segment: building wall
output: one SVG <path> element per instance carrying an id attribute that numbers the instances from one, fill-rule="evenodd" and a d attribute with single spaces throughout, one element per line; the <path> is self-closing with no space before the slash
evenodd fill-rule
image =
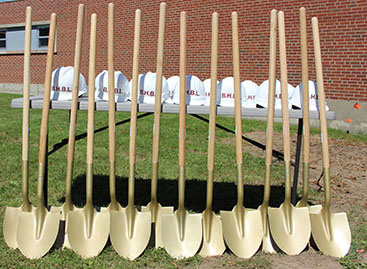
<path id="1" fill-rule="evenodd" d="M 281 0 L 228 1 L 212 0 L 167 0 L 167 8 L 164 65 L 164 74 L 166 78 L 179 73 L 179 20 L 181 11 L 187 11 L 188 32 L 187 37 L 187 72 L 205 79 L 210 76 L 211 16 L 213 12 L 219 12 L 219 46 L 218 79 L 232 75 L 231 18 L 231 12 L 236 10 L 239 14 L 241 80 L 249 79 L 259 83 L 267 79 L 268 74 L 270 10 L 275 9 L 285 11 L 286 27 L 288 74 L 290 84 L 297 85 L 301 80 L 300 46 L 299 37 L 299 8 L 304 5 L 307 11 L 308 45 L 310 79 L 315 79 L 311 24 L 311 17 L 318 16 L 319 22 L 325 86 L 328 99 L 367 101 L 367 0 L 316 0 L 307 1 L 295 0 L 291 1 Z M 42 21 L 49 20 L 51 12 L 56 12 L 58 16 L 57 52 L 55 56 L 54 67 L 73 65 L 78 3 L 84 3 L 86 9 L 85 30 L 83 39 L 82 72 L 87 79 L 90 18 L 91 13 L 96 12 L 98 16 L 97 59 L 97 73 L 107 68 L 107 6 L 109 1 L 69 1 L 65 0 L 51 1 L 26 0 L 0 4 L 0 24 L 20 23 L 25 19 L 25 8 L 29 5 L 33 7 L 33 21 Z M 142 12 L 141 46 L 139 73 L 155 70 L 156 60 L 159 8 L 160 1 L 123 1 L 115 0 L 115 67 L 131 79 L 134 14 L 135 9 L 140 8 Z M 23 55 L 0 55 L 0 83 L 21 83 L 23 74 Z M 46 54 L 33 54 L 31 60 L 31 68 L 32 84 L 43 84 L 46 59 Z"/>

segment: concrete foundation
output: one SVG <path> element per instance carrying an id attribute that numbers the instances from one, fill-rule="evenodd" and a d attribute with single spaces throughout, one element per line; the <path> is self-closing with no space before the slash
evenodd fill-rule
<path id="1" fill-rule="evenodd" d="M 329 121 L 328 124 L 329 128 L 340 129 L 352 133 L 358 133 L 367 134 L 367 102 L 362 102 L 339 100 L 335 100 L 329 99 L 327 102 L 329 109 L 336 112 L 336 120 Z M 23 84 L 19 83 L 0 83 L 0 93 L 7 93 L 22 94 Z M 31 95 L 37 95 L 43 93 L 44 89 L 43 84 L 31 84 Z M 319 120 L 311 120 L 310 124 L 313 127 L 319 127 Z M 293 124 L 297 124 L 297 120 L 291 118 L 290 122 Z M 357 102 L 360 106 L 359 110 L 353 107 Z M 279 119 L 275 119 L 276 122 L 281 122 L 281 119 L 277 118 Z M 255 118 L 257 119 L 264 120 L 264 118 Z"/>

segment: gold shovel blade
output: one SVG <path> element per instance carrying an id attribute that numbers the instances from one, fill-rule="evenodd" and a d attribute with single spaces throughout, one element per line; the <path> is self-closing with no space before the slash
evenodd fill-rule
<path id="1" fill-rule="evenodd" d="M 337 257 L 344 257 L 349 251 L 351 243 L 351 233 L 346 213 L 332 213 L 327 209 L 323 209 L 316 213 L 310 213 L 311 226 L 312 230 L 312 235 L 315 242 L 320 251 L 321 251 L 326 255 Z"/>
<path id="2" fill-rule="evenodd" d="M 44 219 L 42 227 L 38 238 L 37 233 L 37 222 L 41 220 L 39 220 L 36 215 L 36 209 L 31 212 L 22 212 L 19 214 L 19 218 L 16 236 L 16 241 L 17 239 L 19 249 L 25 257 L 32 259 L 36 259 L 40 258 L 46 254 L 50 250 L 54 243 L 58 234 L 60 217 L 60 212 L 56 210 L 47 211 L 44 216 Z"/>
<path id="3" fill-rule="evenodd" d="M 162 215 L 162 239 L 164 247 L 170 256 L 175 258 L 180 259 L 191 257 L 195 255 L 199 249 L 202 241 L 202 214 L 190 214 L 186 211 L 184 212 L 185 218 L 179 218 L 178 210 L 172 214 Z M 180 227 L 183 227 L 182 239 L 180 233 Z M 179 222 L 183 219 L 183 224 Z"/>
<path id="4" fill-rule="evenodd" d="M 268 205 L 263 204 L 258 207 L 258 209 L 261 213 L 263 228 L 262 248 L 262 250 L 266 253 L 275 253 L 276 251 L 271 238 L 269 223 L 268 218 Z"/>
<path id="5" fill-rule="evenodd" d="M 269 207 L 268 212 L 270 228 L 271 233 L 274 240 L 278 247 L 288 255 L 295 255 L 301 253 L 306 247 L 309 241 L 311 233 L 311 228 L 308 208 L 304 207 L 296 208 L 292 204 L 288 203 L 284 203 L 278 208 L 273 208 Z"/>
<path id="6" fill-rule="evenodd" d="M 83 258 L 89 258 L 96 257 L 103 249 L 107 242 L 109 233 L 109 222 L 110 220 L 108 211 L 103 211 L 97 212 L 94 208 L 91 218 L 91 222 L 89 225 L 86 216 L 86 209 L 81 209 L 79 210 L 74 210 L 69 212 L 67 222 L 67 228 L 68 240 L 72 249 L 79 255 Z"/>
<path id="7" fill-rule="evenodd" d="M 125 207 L 118 211 L 111 210 L 110 215 L 110 240 L 112 245 L 118 254 L 126 259 L 133 260 L 142 254 L 148 244 L 150 238 L 151 230 L 151 216 L 150 212 L 143 212 L 145 213 L 138 212 L 136 208 L 133 209 L 135 213 L 129 214 Z"/>
<path id="8" fill-rule="evenodd" d="M 262 225 L 261 214 L 259 210 L 248 209 L 244 209 L 243 220 L 239 220 L 235 211 L 236 207 L 231 211 L 221 211 L 224 239 L 227 245 L 232 252 L 237 256 L 241 258 L 250 258 L 256 253 L 260 246 L 262 241 L 263 235 Z M 242 234 L 240 226 L 241 221 L 244 225 Z"/>
<path id="9" fill-rule="evenodd" d="M 212 211 L 207 214 L 203 213 L 203 240 L 202 247 L 199 253 L 199 255 L 203 257 L 214 256 L 222 255 L 226 249 L 223 238 L 223 233 L 221 217 L 217 215 Z"/>
<path id="10" fill-rule="evenodd" d="M 12 207 L 6 207 L 5 213 L 4 216 L 3 229 L 3 233 L 5 241 L 9 248 L 14 249 L 18 248 L 18 245 L 16 239 L 16 235 L 18 224 L 19 218 L 19 214 L 22 212 L 21 207 L 16 207 L 18 208 Z"/>
<path id="11" fill-rule="evenodd" d="M 155 248 L 163 248 L 162 235 L 162 231 L 161 227 L 162 223 L 162 215 L 171 214 L 173 213 L 174 209 L 173 207 L 162 207 L 158 202 L 155 211 L 156 216 L 155 217 L 155 222 L 154 219 L 152 210 L 152 205 L 150 202 L 148 205 L 141 208 L 141 212 L 151 212 L 151 222 L 154 223 L 155 231 Z"/>

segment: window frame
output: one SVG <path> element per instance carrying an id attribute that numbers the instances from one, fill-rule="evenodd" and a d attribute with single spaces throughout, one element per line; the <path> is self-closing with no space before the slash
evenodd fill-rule
<path id="1" fill-rule="evenodd" d="M 48 46 L 40 46 L 40 39 L 49 39 L 49 35 L 47 36 L 40 36 L 39 34 L 39 29 L 44 29 L 47 25 L 48 29 L 50 25 L 50 21 L 35 21 L 37 22 L 32 22 L 32 32 L 35 30 L 38 30 L 37 34 L 32 33 L 32 42 L 33 41 L 37 42 L 37 48 L 31 50 L 32 55 L 33 54 L 47 54 Z M 8 46 L 7 37 L 5 37 L 6 46 L 4 50 L 4 48 L 0 48 L 0 55 L 19 54 L 24 54 L 24 49 L 22 50 L 15 50 L 17 49 L 11 50 Z M 17 23 L 13 24 L 6 24 L 0 25 L 0 31 L 3 30 L 5 31 L 5 36 L 8 31 L 10 31 L 14 28 L 25 28 L 25 23 Z M 56 55 L 57 51 L 57 30 L 56 32 L 55 45 L 54 52 Z M 0 39 L 3 40 L 5 39 Z"/>

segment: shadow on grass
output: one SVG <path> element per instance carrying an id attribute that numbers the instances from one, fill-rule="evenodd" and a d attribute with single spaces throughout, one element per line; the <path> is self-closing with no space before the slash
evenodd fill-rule
<path id="1" fill-rule="evenodd" d="M 196 212 L 201 212 L 205 209 L 206 199 L 206 181 L 192 179 L 186 180 L 185 197 L 185 206 L 187 210 L 192 210 Z M 213 209 L 216 213 L 220 210 L 232 210 L 237 200 L 237 187 L 234 183 L 214 182 L 213 205 Z M 159 179 L 158 184 L 158 200 L 162 206 L 174 206 L 177 210 L 178 202 L 178 184 L 177 179 Z M 106 206 L 110 203 L 109 188 L 109 176 L 105 175 L 94 175 L 93 192 L 93 201 L 96 208 Z M 247 208 L 256 208 L 263 202 L 263 185 L 244 185 L 245 198 L 244 205 Z M 147 205 L 150 200 L 150 179 L 145 179 L 137 178 L 135 181 L 135 204 L 138 207 Z M 78 207 L 84 207 L 86 194 L 85 189 L 85 175 L 81 175 L 73 180 L 72 189 L 72 199 L 74 204 Z M 117 199 L 124 208 L 127 205 L 128 177 L 116 177 L 116 191 Z M 271 186 L 271 195 L 270 206 L 278 207 L 284 200 L 284 188 L 277 186 Z M 64 202 L 65 197 L 61 197 L 60 202 Z"/>

